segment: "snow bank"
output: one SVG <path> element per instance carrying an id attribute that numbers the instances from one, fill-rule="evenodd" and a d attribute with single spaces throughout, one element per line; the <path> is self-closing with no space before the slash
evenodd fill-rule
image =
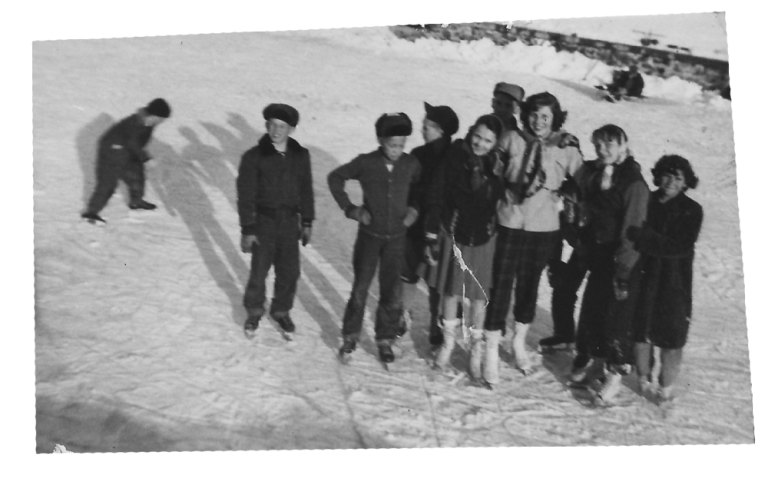
<path id="1" fill-rule="evenodd" d="M 378 53 L 393 52 L 401 55 L 431 59 L 452 60 L 482 65 L 495 64 L 509 67 L 519 73 L 528 73 L 575 82 L 587 86 L 603 85 L 609 83 L 615 68 L 595 59 L 591 59 L 580 53 L 557 52 L 554 47 L 547 44 L 535 46 L 527 45 L 519 41 L 500 46 L 489 39 L 455 42 L 422 37 L 412 42 L 399 38 L 386 27 L 345 29 L 317 31 L 323 36 L 340 43 L 372 50 Z M 711 107 L 720 110 L 730 110 L 730 103 L 715 92 L 706 91 L 699 85 L 675 76 L 665 79 L 656 76 L 644 75 L 646 96 Z"/>

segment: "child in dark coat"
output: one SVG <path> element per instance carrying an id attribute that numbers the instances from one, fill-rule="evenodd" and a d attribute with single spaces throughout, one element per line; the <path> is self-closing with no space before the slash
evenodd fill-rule
<path id="1" fill-rule="evenodd" d="M 336 168 L 328 176 L 328 184 L 333 197 L 348 217 L 360 223 L 353 256 L 354 281 L 351 295 L 345 311 L 342 330 L 343 344 L 339 352 L 341 358 L 346 359 L 355 350 L 361 329 L 369 287 L 379 266 L 380 295 L 375 324 L 376 340 L 382 362 L 389 363 L 395 359 L 391 346 L 397 335 L 401 309 L 401 273 L 404 256 L 406 231 L 419 217 L 418 203 L 410 195 L 411 186 L 418 182 L 421 168 L 417 159 L 403 151 L 407 137 L 412 133 L 412 123 L 405 113 L 391 113 L 380 116 L 375 126 L 380 147 L 372 152 L 358 156 L 349 163 Z M 358 180 L 363 190 L 363 205 L 354 205 L 343 187 L 348 180 Z"/>
<path id="2" fill-rule="evenodd" d="M 442 159 L 450 146 L 452 137 L 459 129 L 459 118 L 449 106 L 434 106 L 424 103 L 426 114 L 423 121 L 422 132 L 425 144 L 412 150 L 411 155 L 418 159 L 421 166 L 420 181 L 411 188 L 411 199 L 419 204 L 420 211 L 425 211 L 426 193 L 437 177 Z M 402 298 L 403 310 L 398 334 L 402 335 L 411 327 L 411 313 L 409 309 L 416 295 L 416 284 L 421 277 L 428 281 L 433 270 L 424 261 L 426 244 L 424 226 L 424 215 L 420 215 L 418 219 L 407 231 L 405 257 L 402 274 L 403 284 Z M 438 323 L 440 295 L 434 286 L 429 286 L 429 303 L 430 315 L 429 340 L 432 345 L 441 345 L 443 340 Z"/>
<path id="3" fill-rule="evenodd" d="M 241 250 L 246 253 L 252 253 L 250 274 L 243 301 L 248 315 L 244 327 L 246 337 L 253 338 L 265 310 L 267 274 L 273 265 L 275 271 L 274 294 L 269 313 L 287 335 L 296 330 L 290 315 L 300 275 L 299 240 L 305 246 L 310 240 L 312 223 L 314 219 L 314 200 L 309 152 L 290 136 L 299 122 L 299 112 L 287 104 L 273 103 L 263 109 L 267 132 L 256 145 L 242 156 L 237 179 L 238 207 L 241 230 Z"/>
<path id="4" fill-rule="evenodd" d="M 128 187 L 130 197 L 129 208 L 151 210 L 156 209 L 155 205 L 144 200 L 145 175 L 144 164 L 151 158 L 144 148 L 151 138 L 154 128 L 170 116 L 171 110 L 167 102 L 161 98 L 157 98 L 131 116 L 125 118 L 113 126 L 100 138 L 99 143 L 96 173 L 97 184 L 88 204 L 87 209 L 81 216 L 91 223 L 107 223 L 99 214 L 111 197 L 117 186 L 118 180 L 124 181 Z"/>
<path id="5" fill-rule="evenodd" d="M 659 400 L 664 401 L 672 398 L 672 388 L 679 373 L 683 348 L 686 343 L 692 311 L 692 292 L 694 248 L 703 220 L 703 208 L 684 193 L 687 189 L 694 189 L 699 181 L 690 164 L 685 158 L 675 155 L 668 155 L 661 158 L 653 168 L 654 184 L 659 188 L 651 194 L 647 218 L 642 228 L 632 228 L 628 234 L 641 254 L 639 265 L 641 272 L 640 294 L 635 319 L 635 362 L 641 389 L 644 393 L 653 391 L 651 374 L 653 346 L 661 348 L 661 369 L 658 379 L 659 389 L 657 393 Z"/>

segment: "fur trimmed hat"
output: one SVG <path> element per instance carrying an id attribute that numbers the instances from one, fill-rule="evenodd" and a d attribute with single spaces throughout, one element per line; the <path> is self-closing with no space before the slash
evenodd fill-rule
<path id="1" fill-rule="evenodd" d="M 265 107 L 263 111 L 263 116 L 265 120 L 276 119 L 285 122 L 292 127 L 296 127 L 299 121 L 299 112 L 294 108 L 286 104 L 278 103 L 272 103 Z"/>
<path id="2" fill-rule="evenodd" d="M 399 136 L 410 136 L 412 132 L 412 123 L 409 117 L 404 112 L 400 112 L 396 113 L 390 113 L 384 114 L 375 122 L 376 135 L 381 138 Z"/>
<path id="3" fill-rule="evenodd" d="M 170 107 L 166 101 L 162 98 L 158 98 L 153 100 L 147 105 L 145 109 L 148 114 L 151 115 L 163 118 L 167 118 L 170 117 L 171 111 Z"/>
<path id="4" fill-rule="evenodd" d="M 433 106 L 426 102 L 424 104 L 427 119 L 438 124 L 446 136 L 451 136 L 457 132 L 459 127 L 459 119 L 455 112 L 449 106 Z"/>

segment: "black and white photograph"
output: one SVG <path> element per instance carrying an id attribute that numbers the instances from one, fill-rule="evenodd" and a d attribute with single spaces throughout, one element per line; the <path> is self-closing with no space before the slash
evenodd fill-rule
<path id="1" fill-rule="evenodd" d="M 34 317 L 33 331 L 34 453 L 258 453 L 299 476 L 307 455 L 344 455 L 325 462 L 341 486 L 350 449 L 388 449 L 371 460 L 369 482 L 392 483 L 402 459 L 420 463 L 424 476 L 485 471 L 471 456 L 538 459 L 538 476 L 559 477 L 558 463 L 581 465 L 588 480 L 603 468 L 586 460 L 597 447 L 654 447 L 648 458 L 637 449 L 600 449 L 600 458 L 633 453 L 623 471 L 668 474 L 681 452 L 669 446 L 705 447 L 712 457 L 755 447 L 754 342 L 747 329 L 747 307 L 759 313 L 760 273 L 746 269 L 745 200 L 754 216 L 764 209 L 758 197 L 744 196 L 742 167 L 763 168 L 762 161 L 737 149 L 739 121 L 761 95 L 740 90 L 734 63 L 763 63 L 734 53 L 729 7 L 694 9 L 687 2 L 684 9 L 565 16 L 540 6 L 531 18 L 495 7 L 445 16 L 370 15 L 360 22 L 272 27 L 262 18 L 255 29 L 209 30 L 196 27 L 166 32 L 33 38 L 31 44 L 32 144 L 30 166 Z M 759 287 L 749 290 L 758 307 L 748 304 L 745 279 Z M 456 465 L 441 453 L 461 450 Z"/>

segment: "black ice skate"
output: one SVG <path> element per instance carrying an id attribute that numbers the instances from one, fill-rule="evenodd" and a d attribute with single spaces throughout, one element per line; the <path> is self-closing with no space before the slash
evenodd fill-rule
<path id="1" fill-rule="evenodd" d="M 379 356 L 382 363 L 386 364 L 394 362 L 395 356 L 389 341 L 384 340 L 377 342 L 377 344 L 379 351 Z"/>
<path id="2" fill-rule="evenodd" d="M 438 347 L 442 346 L 444 340 L 442 330 L 439 325 L 437 318 L 433 318 L 430 325 L 429 334 L 429 342 L 431 346 Z"/>
<path id="3" fill-rule="evenodd" d="M 343 335 L 343 344 L 338 353 L 341 361 L 346 364 L 351 358 L 351 354 L 356 349 L 357 343 L 355 336 L 349 335 Z"/>
<path id="4" fill-rule="evenodd" d="M 95 213 L 86 212 L 80 216 L 88 221 L 88 223 L 95 224 L 99 223 L 106 224 L 106 219 L 105 221 L 102 217 Z"/>
<path id="5" fill-rule="evenodd" d="M 272 314 L 272 318 L 277 322 L 281 330 L 282 337 L 288 340 L 293 340 L 293 336 L 296 328 L 295 325 L 289 315 L 287 314 L 276 316 Z"/>
<path id="6" fill-rule="evenodd" d="M 250 340 L 254 338 L 260 322 L 261 316 L 250 315 L 246 320 L 244 326 L 244 333 L 246 337 Z"/>
<path id="7" fill-rule="evenodd" d="M 152 210 L 156 209 L 156 205 L 148 202 L 142 199 L 143 200 L 138 200 L 130 203 L 129 208 L 133 210 Z"/>

